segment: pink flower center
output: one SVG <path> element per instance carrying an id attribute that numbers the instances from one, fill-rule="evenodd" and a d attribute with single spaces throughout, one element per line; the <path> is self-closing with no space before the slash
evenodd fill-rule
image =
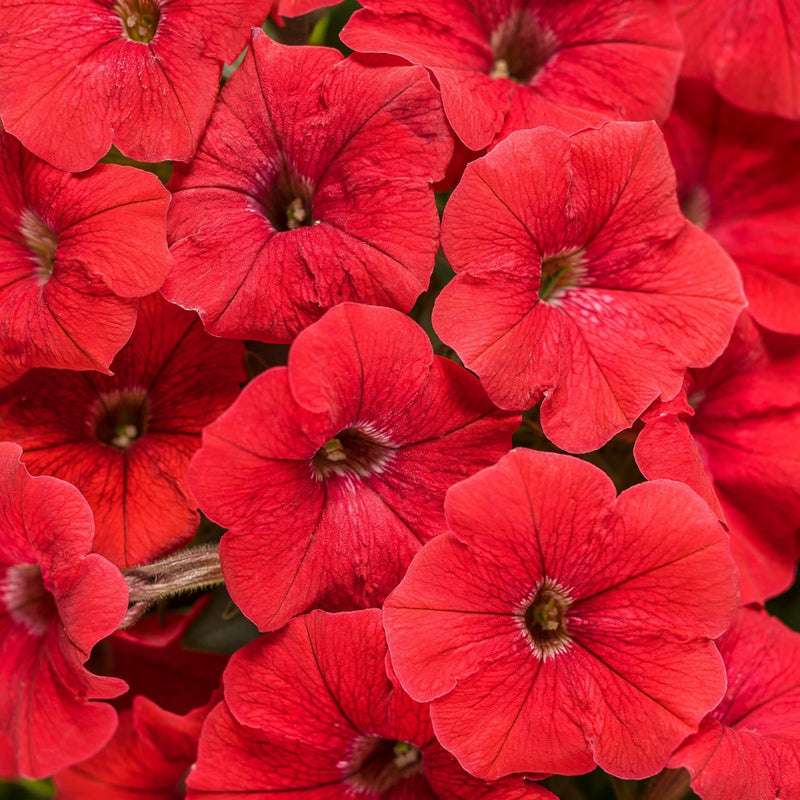
<path id="1" fill-rule="evenodd" d="M 120 19 L 122 25 L 124 37 L 136 42 L 149 43 L 154 37 L 160 20 L 161 12 L 158 0 L 118 0 L 113 9 Z"/>
<path id="2" fill-rule="evenodd" d="M 691 222 L 701 229 L 705 229 L 710 219 L 710 199 L 706 190 L 701 186 L 696 186 L 681 198 L 680 204 L 683 215 Z"/>
<path id="3" fill-rule="evenodd" d="M 423 762 L 421 750 L 409 742 L 373 737 L 360 737 L 354 744 L 351 756 L 337 765 L 344 773 L 346 782 L 358 793 L 376 796 L 388 791 L 397 783 L 423 771 Z"/>
<path id="4" fill-rule="evenodd" d="M 4 576 L 0 581 L 0 601 L 12 619 L 24 627 L 33 636 L 43 636 L 47 631 L 51 622 L 58 614 L 54 598 L 44 585 L 40 566 L 33 564 L 23 564 L 8 567 Z"/>
<path id="5" fill-rule="evenodd" d="M 579 247 L 556 254 L 547 256 L 542 259 L 539 292 L 539 298 L 543 301 L 555 305 L 561 299 L 568 289 L 578 286 L 581 278 L 585 271 L 584 251 Z"/>
<path id="6" fill-rule="evenodd" d="M 29 209 L 25 209 L 22 214 L 20 222 L 20 232 L 36 266 L 36 274 L 42 284 L 46 283 L 53 274 L 54 264 L 57 247 L 57 235 L 38 215 Z"/>
<path id="7" fill-rule="evenodd" d="M 553 580 L 544 578 L 533 593 L 532 598 L 525 602 L 518 611 L 524 629 L 534 651 L 541 660 L 545 660 L 566 650 L 570 642 L 566 624 L 567 610 L 572 603 L 569 593 Z"/>
<path id="8" fill-rule="evenodd" d="M 150 406 L 146 391 L 139 386 L 124 390 L 116 390 L 100 396 L 94 403 L 87 423 L 91 438 L 119 449 L 127 449 L 146 432 L 150 421 Z"/>
<path id="9" fill-rule="evenodd" d="M 555 38 L 551 32 L 543 28 L 532 13 L 526 9 L 520 9 L 502 22 L 493 32 L 490 38 L 490 46 L 494 61 L 489 77 L 510 79 L 523 84 L 531 84 L 536 80 L 541 70 L 557 49 Z"/>
<path id="10" fill-rule="evenodd" d="M 333 475 L 363 478 L 382 471 L 391 460 L 396 449 L 386 437 L 367 424 L 345 429 L 323 445 L 312 458 L 312 468 L 317 479 L 324 480 Z"/>
<path id="11" fill-rule="evenodd" d="M 310 181 L 304 178 L 284 173 L 277 178 L 262 194 L 261 204 L 263 213 L 276 232 L 284 232 L 311 225 L 318 222 L 312 218 L 312 207 L 313 187 Z"/>

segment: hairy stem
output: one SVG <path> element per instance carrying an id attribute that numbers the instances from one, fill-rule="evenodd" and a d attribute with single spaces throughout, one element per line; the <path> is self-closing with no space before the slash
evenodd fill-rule
<path id="1" fill-rule="evenodd" d="M 186 549 L 151 564 L 130 567 L 122 570 L 129 590 L 129 611 L 120 627 L 124 628 L 133 624 L 151 607 L 162 600 L 184 594 L 211 588 L 224 583 L 219 559 L 218 546 L 214 544 Z"/>

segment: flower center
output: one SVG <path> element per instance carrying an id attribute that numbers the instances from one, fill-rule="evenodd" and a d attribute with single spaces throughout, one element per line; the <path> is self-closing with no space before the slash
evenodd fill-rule
<path id="1" fill-rule="evenodd" d="M 323 445 L 312 458 L 312 468 L 317 479 L 324 480 L 333 475 L 358 477 L 363 478 L 382 471 L 390 461 L 396 449 L 387 438 L 368 425 L 346 428 Z"/>
<path id="2" fill-rule="evenodd" d="M 150 407 L 146 391 L 141 387 L 113 391 L 99 397 L 92 409 L 88 423 L 91 437 L 105 444 L 124 450 L 132 446 L 134 442 L 146 432 L 150 421 Z"/>
<path id="3" fill-rule="evenodd" d="M 284 232 L 307 226 L 311 226 L 316 222 L 312 217 L 312 205 L 313 187 L 307 179 L 294 175 L 282 174 L 263 192 L 261 201 L 262 211 L 273 228 L 277 232 Z"/>
<path id="4" fill-rule="evenodd" d="M 701 229 L 705 229 L 710 219 L 710 199 L 706 190 L 701 186 L 695 186 L 687 193 L 681 197 L 680 204 L 681 210 L 684 216 L 691 222 Z"/>
<path id="5" fill-rule="evenodd" d="M 702 390 L 697 390 L 688 395 L 687 400 L 690 407 L 696 411 L 700 406 L 704 400 L 706 396 L 706 391 Z"/>
<path id="6" fill-rule="evenodd" d="M 148 43 L 154 38 L 160 19 L 161 11 L 158 0 L 118 0 L 113 9 L 120 19 L 123 27 L 123 35 L 130 40 L 143 43 Z"/>
<path id="7" fill-rule="evenodd" d="M 585 270 L 584 251 L 579 247 L 542 258 L 539 292 L 539 298 L 543 301 L 553 304 L 562 297 L 568 289 L 576 287 Z"/>
<path id="8" fill-rule="evenodd" d="M 400 781 L 421 773 L 423 769 L 423 758 L 419 748 L 409 742 L 373 737 L 363 737 L 356 740 L 351 757 L 337 765 L 345 774 L 345 781 L 358 793 L 378 795 L 389 790 Z"/>
<path id="9" fill-rule="evenodd" d="M 533 593 L 533 597 L 521 605 L 519 613 L 525 631 L 534 651 L 540 659 L 544 660 L 565 651 L 571 641 L 567 631 L 566 620 L 566 611 L 573 602 L 567 591 L 549 578 L 544 578 Z"/>
<path id="10" fill-rule="evenodd" d="M 25 209 L 22 214 L 20 222 L 20 232 L 36 266 L 36 275 L 42 283 L 46 283 L 53 274 L 54 264 L 57 247 L 57 235 L 38 215 L 29 209 Z"/>
<path id="11" fill-rule="evenodd" d="M 514 12 L 495 29 L 490 38 L 490 46 L 494 60 L 493 66 L 489 74 L 493 78 L 507 78 L 523 84 L 533 83 L 546 63 L 556 51 L 556 40 L 552 33 L 540 25 L 533 14 L 526 9 L 520 9 Z"/>
<path id="12" fill-rule="evenodd" d="M 40 567 L 34 564 L 11 565 L 0 580 L 0 601 L 10 617 L 27 629 L 33 636 L 41 636 L 48 630 L 51 620 L 57 616 L 57 608 L 52 594 L 45 588 Z"/>

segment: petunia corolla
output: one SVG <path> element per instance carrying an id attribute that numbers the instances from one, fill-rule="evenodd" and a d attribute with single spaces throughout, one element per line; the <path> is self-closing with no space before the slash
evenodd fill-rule
<path id="1" fill-rule="evenodd" d="M 0 393 L 0 437 L 17 441 L 23 448 L 24 462 L 34 474 L 49 474 L 71 482 L 81 490 L 95 513 L 96 529 L 93 549 L 121 567 L 144 563 L 183 547 L 195 533 L 200 518 L 187 484 L 186 474 L 190 458 L 200 446 L 202 429 L 234 401 L 246 376 L 243 364 L 244 348 L 241 342 L 216 339 L 205 333 L 198 316 L 168 303 L 156 293 L 142 300 L 136 327 L 129 341 L 112 362 L 113 375 L 36 368 Z"/>
<path id="2" fill-rule="evenodd" d="M 89 169 L 107 153 L 112 143 L 127 156 L 137 161 L 188 160 L 193 156 L 217 96 L 224 62 L 233 62 L 246 45 L 251 26 L 263 23 L 273 0 L 58 0 L 0 0 L 0 114 L 4 127 L 40 157 L 56 167 L 74 172 Z"/>
<path id="3" fill-rule="evenodd" d="M 34 367 L 108 372 L 111 361 L 130 336 L 136 320 L 138 299 L 159 289 L 172 263 L 167 247 L 165 224 L 169 194 L 154 175 L 133 168 L 102 164 L 79 176 L 55 169 L 26 151 L 12 136 L 0 132 L 0 354 L 0 387 Z"/>
<path id="4" fill-rule="evenodd" d="M 225 583 L 235 603 L 262 630 L 278 629 L 294 616 L 316 607 L 337 611 L 379 605 L 400 580 L 421 543 L 444 531 L 443 495 L 451 485 L 498 459 L 509 447 L 520 415 L 499 410 L 487 399 L 476 378 L 451 361 L 434 355 L 424 331 L 407 317 L 391 309 L 343 303 L 300 334 L 289 351 L 288 366 L 272 368 L 252 381 L 229 409 L 203 431 L 203 445 L 189 465 L 189 486 L 203 513 L 228 529 L 219 546 Z"/>
<path id="5" fill-rule="evenodd" d="M 800 41 L 796 35 L 800 21 L 800 2 L 794 0 L 675 0 L 674 7 L 678 22 L 685 41 L 686 53 L 681 70 L 683 75 L 710 83 L 728 102 L 752 113 L 800 119 Z"/>
<path id="6" fill-rule="evenodd" d="M 196 708 L 184 715 L 174 714 L 164 710 L 146 697 L 138 696 L 134 700 L 132 709 L 121 712 L 119 726 L 114 736 L 104 749 L 91 758 L 56 774 L 54 780 L 60 800 L 136 800 L 145 796 L 150 800 L 182 800 L 186 797 L 185 776 L 197 756 L 197 747 L 202 724 L 211 706 Z"/>
<path id="7" fill-rule="evenodd" d="M 224 676 L 225 700 L 211 714 L 202 732 L 197 763 L 188 779 L 188 800 L 248 798 L 296 798 L 304 800 L 334 800 L 363 797 L 373 800 L 556 800 L 548 790 L 517 775 L 491 784 L 469 775 L 434 738 L 427 705 L 414 702 L 398 685 L 389 665 L 379 609 L 331 615 L 318 611 L 291 621 L 284 630 L 257 640 L 235 654 Z"/>
<path id="8" fill-rule="evenodd" d="M 15 443 L 0 443 L 0 693 L 0 775 L 40 778 L 91 756 L 109 740 L 117 726 L 117 712 L 107 703 L 94 702 L 115 697 L 127 689 L 124 680 L 92 674 L 84 666 L 95 644 L 112 633 L 122 621 L 128 607 L 128 590 L 120 571 L 100 555 L 90 553 L 94 528 L 91 509 L 75 487 L 51 476 L 32 477 L 20 460 L 21 450 Z"/>
<path id="9" fill-rule="evenodd" d="M 497 463 L 449 489 L 445 503 L 449 531 L 427 543 L 413 560 L 403 581 L 384 603 L 384 619 L 392 662 L 401 686 L 416 700 L 431 703 L 431 717 L 438 740 L 473 774 L 488 779 L 521 771 L 580 775 L 598 766 L 617 777 L 639 779 L 659 772 L 677 745 L 697 730 L 702 718 L 721 700 L 726 685 L 723 664 L 712 640 L 725 630 L 737 605 L 736 573 L 725 532 L 706 504 L 684 485 L 663 480 L 636 485 L 616 497 L 612 481 L 596 467 L 570 456 L 514 449 Z"/>
<path id="10" fill-rule="evenodd" d="M 657 402 L 642 415 L 645 423 L 634 444 L 634 456 L 643 474 L 649 479 L 664 478 L 683 481 L 704 498 L 720 519 L 726 522 L 731 538 L 731 550 L 740 571 L 742 602 L 762 602 L 790 587 L 797 565 L 800 524 L 800 462 L 797 433 L 800 428 L 800 339 L 760 330 L 745 312 L 738 321 L 730 344 L 719 360 L 707 369 L 689 371 L 680 393 L 670 402 Z"/>
<path id="11" fill-rule="evenodd" d="M 425 69 L 417 67 L 369 67 L 322 47 L 283 47 L 256 31 L 248 54 L 223 90 L 196 157 L 188 167 L 177 169 L 169 185 L 174 195 L 168 218 L 169 241 L 176 263 L 164 286 L 165 296 L 175 303 L 198 311 L 208 331 L 216 335 L 287 343 L 332 306 L 347 301 L 384 305 L 408 311 L 429 282 L 439 244 L 439 220 L 431 184 L 443 178 L 453 147 L 438 95 Z"/>
<path id="12" fill-rule="evenodd" d="M 683 743 L 670 759 L 669 767 L 685 767 L 691 775 L 691 787 L 704 800 L 740 800 L 744 798 L 787 800 L 800 797 L 800 635 L 758 608 L 746 607 L 738 611 L 729 629 L 717 642 L 726 665 L 728 686 L 724 700 L 703 722 L 698 733 Z"/>
<path id="13" fill-rule="evenodd" d="M 456 134 L 470 150 L 481 150 L 514 130 L 550 125 L 569 133 L 610 120 L 663 120 L 669 111 L 682 53 L 681 38 L 670 5 L 666 0 L 521 0 L 413 0 L 399 4 L 390 0 L 365 0 L 342 31 L 342 42 L 362 53 L 389 53 L 430 68 L 441 90 L 445 113 Z"/>
<path id="14" fill-rule="evenodd" d="M 748 302 L 748 311 L 758 323 L 776 332 L 800 334 L 800 257 L 797 246 L 797 233 L 800 228 L 800 123 L 743 112 L 725 102 L 707 86 L 696 81 L 681 81 L 679 85 L 674 109 L 663 130 L 677 176 L 678 195 L 684 215 L 720 242 L 739 268 Z"/>
<path id="15" fill-rule="evenodd" d="M 657 397 L 672 398 L 680 389 L 687 366 L 706 366 L 722 353 L 744 302 L 738 270 L 719 244 L 686 220 L 678 207 L 674 176 L 662 135 L 653 123 L 617 122 L 567 136 L 549 127 L 514 133 L 483 158 L 470 164 L 444 211 L 442 244 L 456 275 L 437 298 L 433 313 L 434 329 L 478 375 L 491 400 L 503 408 L 525 409 L 542 401 L 541 423 L 546 436 L 563 450 L 582 452 L 596 449 L 633 422 Z"/>

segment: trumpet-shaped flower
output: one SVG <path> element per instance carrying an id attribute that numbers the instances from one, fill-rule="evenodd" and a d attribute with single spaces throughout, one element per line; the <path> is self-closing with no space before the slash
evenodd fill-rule
<path id="1" fill-rule="evenodd" d="M 193 156 L 217 96 L 223 63 L 233 61 L 244 48 L 251 26 L 263 23 L 273 0 L 85 0 L 0 0 L 0 116 L 6 129 L 40 157 L 62 170 L 79 171 L 93 167 L 114 143 L 124 154 L 138 161 L 187 160 Z"/>
<path id="2" fill-rule="evenodd" d="M 203 443 L 189 468 L 190 488 L 206 515 L 230 530 L 221 538 L 220 555 L 226 584 L 233 600 L 262 630 L 278 629 L 294 616 L 316 606 L 339 611 L 380 604 L 401 578 L 421 544 L 445 530 L 443 499 L 449 486 L 498 459 L 507 448 L 520 415 L 500 411 L 489 402 L 475 377 L 451 361 L 433 355 L 427 336 L 411 319 L 391 309 L 343 303 L 300 334 L 290 349 L 287 367 L 276 367 L 255 378 L 226 413 L 204 430 Z"/>
<path id="3" fill-rule="evenodd" d="M 127 688 L 123 680 L 91 674 L 84 666 L 94 645 L 117 629 L 127 610 L 128 594 L 122 574 L 102 556 L 90 553 L 94 528 L 91 509 L 75 487 L 53 477 L 32 477 L 20 460 L 21 451 L 17 444 L 0 443 L 0 694 L 0 775 L 41 777 L 93 755 L 110 739 L 117 725 L 117 713 L 109 704 L 94 702 L 118 696 Z"/>
<path id="4" fill-rule="evenodd" d="M 185 480 L 191 455 L 199 448 L 201 430 L 234 400 L 245 377 L 242 342 L 215 339 L 205 333 L 198 317 L 153 295 L 143 299 L 134 335 L 112 363 L 113 375 L 42 369 L 32 371 L 0 393 L 0 436 L 20 442 L 25 463 L 35 474 L 50 474 L 72 482 L 80 489 L 94 510 L 97 529 L 92 549 L 122 567 L 144 563 L 181 547 L 195 534 L 199 516 Z"/>
<path id="5" fill-rule="evenodd" d="M 426 71 L 418 67 L 368 67 L 325 47 L 283 47 L 256 31 L 248 54 L 223 91 L 196 157 L 188 167 L 176 170 L 169 186 L 174 195 L 168 219 L 169 238 L 176 265 L 165 283 L 164 295 L 181 306 L 198 310 L 208 331 L 212 334 L 287 343 L 329 308 L 344 301 L 380 304 L 408 311 L 429 281 L 439 243 L 439 223 L 431 183 L 442 179 L 453 148 L 438 95 Z"/>
<path id="6" fill-rule="evenodd" d="M 724 530 L 704 502 L 683 484 L 659 481 L 634 486 L 616 498 L 612 482 L 599 469 L 574 457 L 515 449 L 501 461 L 454 486 L 445 498 L 449 532 L 426 544 L 383 607 L 391 659 L 401 685 L 415 700 L 431 702 L 431 717 L 438 740 L 473 774 L 488 779 L 520 771 L 578 774 L 597 766 L 618 777 L 642 778 L 660 771 L 673 751 L 721 699 L 726 685 L 723 663 L 712 640 L 726 629 L 737 603 L 736 575 Z"/>
<path id="7" fill-rule="evenodd" d="M 680 389 L 687 366 L 706 366 L 723 352 L 744 301 L 736 267 L 716 241 L 686 221 L 678 207 L 674 175 L 663 138 L 654 123 L 611 123 L 568 136 L 548 127 L 512 134 L 485 157 L 468 165 L 443 214 L 443 247 L 457 275 L 439 294 L 432 318 L 436 331 L 479 376 L 490 398 L 501 407 L 523 409 L 542 401 L 541 420 L 544 433 L 560 448 L 577 453 L 598 448 L 635 421 L 657 397 L 672 398 Z"/>

